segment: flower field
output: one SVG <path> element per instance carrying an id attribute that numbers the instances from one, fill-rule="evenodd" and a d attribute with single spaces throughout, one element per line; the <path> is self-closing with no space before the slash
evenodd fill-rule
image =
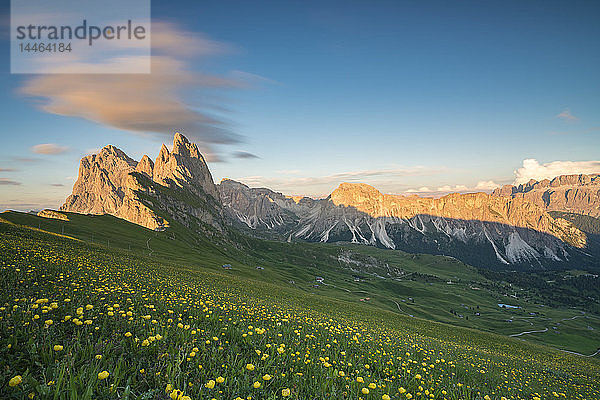
<path id="1" fill-rule="evenodd" d="M 104 399 L 404 399 L 600 399 L 600 363 L 499 336 L 405 317 L 335 300 L 329 301 L 287 288 L 178 265 L 155 264 L 151 259 L 123 251 L 112 251 L 70 239 L 0 223 L 0 398 Z"/>

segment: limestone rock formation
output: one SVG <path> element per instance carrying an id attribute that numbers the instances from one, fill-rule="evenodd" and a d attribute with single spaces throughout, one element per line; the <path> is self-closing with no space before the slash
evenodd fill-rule
<path id="1" fill-rule="evenodd" d="M 186 188 L 199 196 L 211 195 L 215 200 L 219 200 L 219 194 L 213 180 L 210 172 L 204 158 L 198 150 L 196 144 L 190 143 L 181 133 L 176 133 L 173 142 L 173 150 L 171 153 L 164 144 L 162 147 L 153 168 L 153 178 L 155 182 L 165 186 L 175 185 Z"/>
<path id="2" fill-rule="evenodd" d="M 163 230 L 169 226 L 169 221 L 157 213 L 191 226 L 206 224 L 220 230 L 223 226 L 220 216 L 220 201 L 218 192 L 205 162 L 196 145 L 191 143 L 182 135 L 178 133 L 174 138 L 172 153 L 163 145 L 155 163 L 145 154 L 138 163 L 119 149 L 111 145 L 106 146 L 97 154 L 84 157 L 80 164 L 79 175 L 72 192 L 60 209 L 66 211 L 95 214 L 110 214 L 153 230 Z M 176 196 L 176 191 L 182 191 Z"/>
<path id="3" fill-rule="evenodd" d="M 154 162 L 146 155 L 145 154 L 137 165 L 135 171 L 141 173 L 145 175 L 149 178 L 152 179 L 153 176 Z"/>
<path id="4" fill-rule="evenodd" d="M 139 201 L 135 189 L 135 184 L 132 180 L 130 174 L 136 170 L 137 163 L 118 148 L 108 144 L 97 154 L 90 155 L 81 159 L 78 178 L 73 187 L 72 193 L 59 210 L 90 214 L 110 214 L 151 229 L 161 229 L 169 225 L 165 220 L 158 216 L 148 207 Z"/>
<path id="5" fill-rule="evenodd" d="M 449 218 L 467 221 L 471 220 L 500 223 L 512 226 L 526 228 L 550 234 L 577 247 L 584 247 L 586 243 L 585 234 L 576 229 L 565 231 L 566 221 L 552 218 L 542 207 L 519 198 L 511 198 L 495 197 L 482 192 L 462 194 L 454 193 L 438 198 L 411 196 L 390 195 L 381 193 L 369 185 L 361 184 L 342 183 L 331 195 L 331 201 L 336 205 L 350 206 L 373 217 L 396 217 L 404 219 L 409 219 L 421 215 Z"/>
<path id="6" fill-rule="evenodd" d="M 259 236 L 280 238 L 286 240 L 301 240 L 321 242 L 352 242 L 414 252 L 449 255 L 473 265 L 494 268 L 546 268 L 598 261 L 580 249 L 586 246 L 586 235 L 568 221 L 550 216 L 543 208 L 523 200 L 494 197 L 484 193 L 452 194 L 438 199 L 413 196 L 384 195 L 371 186 L 363 184 L 342 184 L 326 199 L 294 198 L 263 188 L 251 188 L 232 180 L 223 180 L 218 186 L 225 208 L 239 224 Z"/>
<path id="7" fill-rule="evenodd" d="M 247 186 L 241 183 L 229 179 L 225 179 L 218 185 L 223 206 L 229 210 L 236 219 L 253 229 L 263 227 L 268 229 L 272 229 L 278 226 L 284 226 L 293 225 L 298 222 L 298 216 L 292 211 L 288 209 L 299 202 L 275 192 L 268 189 L 251 189 Z"/>
<path id="8" fill-rule="evenodd" d="M 562 175 L 550 180 L 546 179 L 541 181 L 531 180 L 527 183 L 516 186 L 510 185 L 506 185 L 493 191 L 492 196 L 509 197 L 515 199 L 521 199 L 535 204 L 546 209 L 548 211 L 561 211 L 574 213 L 591 216 L 596 218 L 600 218 L 600 174 L 592 174 L 586 175 L 583 174 L 579 175 Z"/>
<path id="9" fill-rule="evenodd" d="M 575 210 L 592 215 L 598 212 L 598 176 L 563 176 L 550 181 L 533 182 L 517 187 L 505 187 L 489 195 L 484 193 L 452 194 L 439 198 L 429 198 L 383 194 L 369 185 L 342 183 L 326 200 L 284 195 L 265 188 L 251 188 L 235 181 L 225 180 L 215 186 L 205 160 L 196 146 L 179 133 L 174 136 L 172 152 L 163 144 L 154 164 L 146 154 L 137 162 L 112 145 L 106 146 L 97 154 L 84 157 L 81 161 L 78 179 L 61 210 L 83 213 L 110 214 L 151 229 L 162 230 L 177 222 L 197 232 L 217 238 L 226 238 L 227 225 L 231 224 L 254 235 L 289 241 L 351 242 L 407 251 L 449 255 L 476 266 L 510 268 L 550 268 L 570 266 L 577 267 L 598 262 L 600 256 L 589 248 L 586 235 L 565 219 L 553 218 L 547 211 L 552 209 Z"/>

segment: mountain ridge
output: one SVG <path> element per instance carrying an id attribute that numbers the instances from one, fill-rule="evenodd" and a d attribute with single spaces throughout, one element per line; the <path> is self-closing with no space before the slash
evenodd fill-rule
<path id="1" fill-rule="evenodd" d="M 575 259 L 587 258 L 581 250 L 586 244 L 586 234 L 564 219 L 552 217 L 541 207 L 519 199 L 505 199 L 484 193 L 466 194 L 451 194 L 438 199 L 413 196 L 384 195 L 369 185 L 343 183 L 325 199 L 302 198 L 297 202 L 289 197 L 265 188 L 252 188 L 231 180 L 223 180 L 218 186 L 224 206 L 233 218 L 250 232 L 260 236 L 283 239 L 288 241 L 301 240 L 320 242 L 352 242 L 412 252 L 449 255 L 474 265 L 505 268 L 509 266 L 542 268 L 570 263 Z M 470 207 L 458 214 L 456 204 L 462 199 Z M 436 212 L 435 204 L 452 205 L 444 213 Z M 407 203 L 407 209 L 398 206 Z"/>
<path id="2" fill-rule="evenodd" d="M 519 199 L 506 199 L 492 196 L 483 192 L 461 194 L 453 193 L 438 198 L 407 196 L 383 194 L 373 187 L 365 184 L 342 183 L 338 188 L 333 191 L 330 197 L 335 205 L 351 206 L 376 218 L 381 217 L 398 217 L 404 219 L 409 219 L 419 215 L 429 215 L 457 219 L 504 223 L 509 225 L 526 228 L 532 228 L 538 231 L 548 233 L 568 242 L 569 238 L 564 233 L 567 224 L 552 217 L 541 208 L 535 205 Z M 570 236 L 576 235 L 575 240 L 570 240 L 575 247 L 585 247 L 585 235 L 573 230 Z M 553 226 L 557 222 L 561 228 Z"/>
<path id="3" fill-rule="evenodd" d="M 492 196 L 515 198 L 522 199 L 536 204 L 544 208 L 548 211 L 565 211 L 583 215 L 588 215 L 596 218 L 600 217 L 600 174 L 576 174 L 572 175 L 560 175 L 550 180 L 546 179 L 539 181 L 531 179 L 527 184 L 513 185 L 505 185 L 492 191 Z"/>
<path id="4" fill-rule="evenodd" d="M 166 230 L 173 222 L 181 223 L 205 236 L 226 238 L 230 225 L 250 235 L 285 241 L 334 242 L 349 242 L 407 251 L 453 256 L 473 265 L 495 268 L 522 267 L 544 268 L 577 263 L 587 264 L 596 257 L 586 253 L 586 234 L 565 219 L 551 216 L 544 207 L 522 198 L 479 193 L 461 194 L 456 193 L 437 198 L 383 194 L 368 184 L 342 183 L 325 199 L 285 195 L 266 188 L 252 188 L 227 178 L 215 185 L 207 163 L 195 144 L 189 142 L 183 134 L 175 133 L 172 152 L 163 144 L 154 162 L 145 154 L 138 163 L 114 146 L 108 145 L 97 154 L 82 158 L 78 178 L 73 187 L 73 192 L 59 210 L 95 214 L 110 214 L 154 230 Z"/>

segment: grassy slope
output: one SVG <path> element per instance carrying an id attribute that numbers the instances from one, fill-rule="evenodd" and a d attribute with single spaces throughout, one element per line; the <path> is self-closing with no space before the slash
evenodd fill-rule
<path id="1" fill-rule="evenodd" d="M 68 222 L 7 211 L 1 217 L 14 223 L 40 228 L 52 232 L 63 233 L 88 242 L 94 236 L 94 243 L 112 249 L 120 249 L 137 254 L 151 255 L 153 259 L 166 265 L 187 265 L 191 268 L 200 268 L 223 272 L 233 276 L 258 280 L 324 297 L 328 301 L 332 298 L 363 305 L 371 309 L 379 309 L 439 322 L 492 332 L 506 336 L 523 332 L 545 330 L 545 332 L 526 334 L 519 338 L 589 355 L 596 351 L 600 342 L 600 316 L 567 308 L 552 308 L 542 305 L 539 299 L 528 297 L 527 293 L 504 284 L 492 283 L 479 274 L 476 269 L 449 257 L 426 255 L 416 255 L 364 246 L 346 244 L 342 245 L 274 242 L 239 236 L 237 242 L 218 246 L 191 235 L 181 225 L 174 225 L 169 232 L 154 232 L 111 216 L 90 216 L 68 213 Z M 339 258 L 342 253 L 361 265 L 340 262 Z M 522 307 L 518 309 L 499 308 L 498 302 Z M 325 278 L 324 283 L 314 288 L 316 275 Z M 234 270 L 222 271 L 221 264 L 230 263 Z M 389 268 L 395 269 L 397 273 L 389 274 Z M 361 302 L 366 297 L 369 301 Z"/>
<path id="2" fill-rule="evenodd" d="M 143 392 L 157 399 L 167 382 L 182 388 L 188 380 L 202 383 L 221 374 L 231 381 L 223 395 L 253 394 L 247 387 L 254 380 L 236 368 L 222 369 L 210 362 L 216 357 L 225 357 L 233 364 L 245 365 L 253 351 L 244 349 L 251 344 L 237 336 L 244 328 L 228 325 L 233 334 L 223 353 L 203 346 L 200 355 L 205 370 L 189 369 L 180 358 L 183 344 L 194 346 L 176 328 L 159 324 L 168 352 L 164 362 L 146 354 L 144 348 L 133 347 L 128 350 L 135 364 L 128 368 L 121 349 L 113 347 L 114 334 L 121 335 L 128 329 L 139 335 L 157 332 L 149 322 L 134 322 L 123 327 L 115 326 L 102 312 L 105 303 L 128 303 L 124 297 L 133 298 L 134 315 L 149 312 L 157 319 L 169 306 L 187 314 L 188 305 L 179 303 L 190 290 L 200 288 L 196 298 L 209 302 L 216 313 L 233 313 L 234 319 L 258 318 L 258 310 L 263 307 L 278 315 L 278 321 L 286 321 L 281 315 L 300 319 L 300 328 L 316 334 L 316 339 L 334 344 L 333 352 L 322 349 L 333 360 L 338 358 L 341 350 L 348 351 L 353 362 L 352 379 L 358 374 L 379 383 L 372 395 L 388 392 L 398 398 L 398 385 L 406 386 L 414 394 L 419 384 L 414 377 L 416 366 L 409 372 L 393 372 L 393 379 L 380 362 L 388 358 L 407 361 L 404 351 L 410 351 L 413 360 L 435 363 L 436 357 L 451 360 L 457 367 L 437 366 L 425 379 L 435 388 L 436 397 L 480 399 L 486 393 L 511 397 L 511 392 L 529 399 L 535 392 L 547 399 L 553 391 L 567 393 L 568 398 L 592 398 L 600 394 L 598 384 L 600 365 L 597 360 L 575 357 L 558 351 L 493 334 L 407 317 L 363 303 L 308 293 L 276 279 L 274 270 L 265 281 L 248 278 L 253 271 L 237 263 L 233 272 L 215 271 L 214 265 L 201 265 L 219 260 L 220 256 L 191 253 L 185 256 L 205 257 L 196 263 L 182 262 L 173 254 L 157 257 L 97 244 L 91 244 L 2 223 L 0 227 L 2 250 L 2 301 L 9 305 L 15 297 L 43 295 L 55 300 L 65 296 L 73 298 L 75 307 L 89 302 L 95 304 L 92 320 L 101 328 L 98 334 L 90 331 L 90 337 L 70 334 L 60 339 L 62 324 L 42 335 L 46 339 L 30 342 L 25 336 L 3 331 L 2 339 L 13 343 L 14 352 L 2 346 L 3 380 L 0 393 L 17 394 L 4 384 L 17 368 L 29 368 L 24 380 L 27 389 L 42 394 L 52 391 L 34 380 L 42 370 L 46 377 L 60 383 L 60 397 L 65 398 L 84 391 L 97 398 L 114 398 L 109 386 L 96 383 L 95 374 L 104 368 L 110 371 L 120 397 L 130 390 L 132 398 L 142 398 Z M 337 393 L 341 399 L 345 389 L 351 393 L 364 385 L 350 384 L 349 388 L 317 376 L 307 384 L 291 373 L 268 393 L 278 394 L 282 387 L 289 387 L 301 397 L 324 398 L 325 393 Z M 365 338 L 363 346 L 330 342 L 330 338 L 344 339 L 344 333 L 320 332 L 321 327 L 328 324 L 332 327 L 359 325 Z M 287 343 L 290 348 L 304 343 L 293 343 L 294 333 L 273 323 L 268 328 L 269 333 L 281 332 L 282 336 L 269 339 Z M 190 319 L 208 331 L 218 329 L 223 318 L 202 322 L 203 316 L 190 312 Z M 59 339 L 69 350 L 68 356 L 56 355 L 49 348 Z M 333 372 L 316 366 L 293 366 L 311 374 Z M 278 371 L 278 364 L 254 361 L 257 367 L 269 372 Z M 199 386 L 184 389 L 198 399 L 209 395 Z M 99 352 L 103 354 L 103 361 L 85 362 Z M 41 357 L 39 366 L 30 365 L 36 353 Z M 132 293 L 111 290 L 123 285 Z M 105 226 L 113 233 L 120 230 L 110 223 Z M 168 293 L 170 297 L 160 299 L 156 293 Z M 367 361 L 374 365 L 368 372 L 364 366 Z M 67 293 L 82 284 L 84 290 Z M 102 231 L 101 224 L 95 224 L 96 233 Z M 268 318 L 254 323 L 270 324 Z M 148 302 L 156 305 L 157 309 L 148 309 Z M 140 234 L 137 240 L 143 244 L 144 234 Z M 16 294 L 16 287 L 28 293 Z M 247 302 L 249 311 L 239 305 Z M 45 336 L 54 334 L 58 336 L 50 340 Z M 468 267 L 465 276 L 474 273 Z M 138 372 L 142 366 L 149 372 Z"/>

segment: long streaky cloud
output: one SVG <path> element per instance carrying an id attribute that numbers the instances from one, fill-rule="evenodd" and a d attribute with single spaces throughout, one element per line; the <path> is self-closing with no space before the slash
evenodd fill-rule
<path id="1" fill-rule="evenodd" d="M 36 154 L 55 155 L 61 154 L 69 150 L 68 146 L 63 146 L 52 143 L 45 143 L 32 146 L 31 151 Z"/>
<path id="2" fill-rule="evenodd" d="M 14 186 L 21 185 L 21 183 L 13 180 L 11 180 L 7 178 L 0 178 L 0 185 L 12 185 Z"/>
<path id="3" fill-rule="evenodd" d="M 440 196 L 451 193 L 483 192 L 490 192 L 500 186 L 492 180 L 486 181 L 479 181 L 474 185 L 457 184 L 453 186 L 449 185 L 446 185 L 435 188 L 426 187 L 422 187 L 415 189 L 409 189 L 404 192 L 406 194 L 413 194 L 424 196 Z"/>
<path id="4" fill-rule="evenodd" d="M 130 132 L 172 135 L 173 131 L 181 131 L 197 142 L 210 160 L 213 145 L 241 142 L 241 137 L 231 131 L 222 113 L 227 108 L 214 104 L 192 104 L 185 100 L 183 92 L 193 90 L 204 98 L 210 98 L 213 90 L 244 86 L 234 79 L 194 72 L 189 67 L 192 58 L 212 56 L 231 51 L 231 46 L 211 40 L 199 34 L 181 31 L 172 24 L 153 22 L 151 74 L 57 74 L 39 75 L 25 82 L 19 92 L 28 97 L 41 99 L 41 109 L 52 114 L 82 118 L 107 126 Z"/>
<path id="5" fill-rule="evenodd" d="M 579 120 L 578 119 L 578 118 L 572 114 L 570 110 L 569 109 L 565 109 L 554 117 L 567 121 L 571 121 L 571 122 Z"/>

